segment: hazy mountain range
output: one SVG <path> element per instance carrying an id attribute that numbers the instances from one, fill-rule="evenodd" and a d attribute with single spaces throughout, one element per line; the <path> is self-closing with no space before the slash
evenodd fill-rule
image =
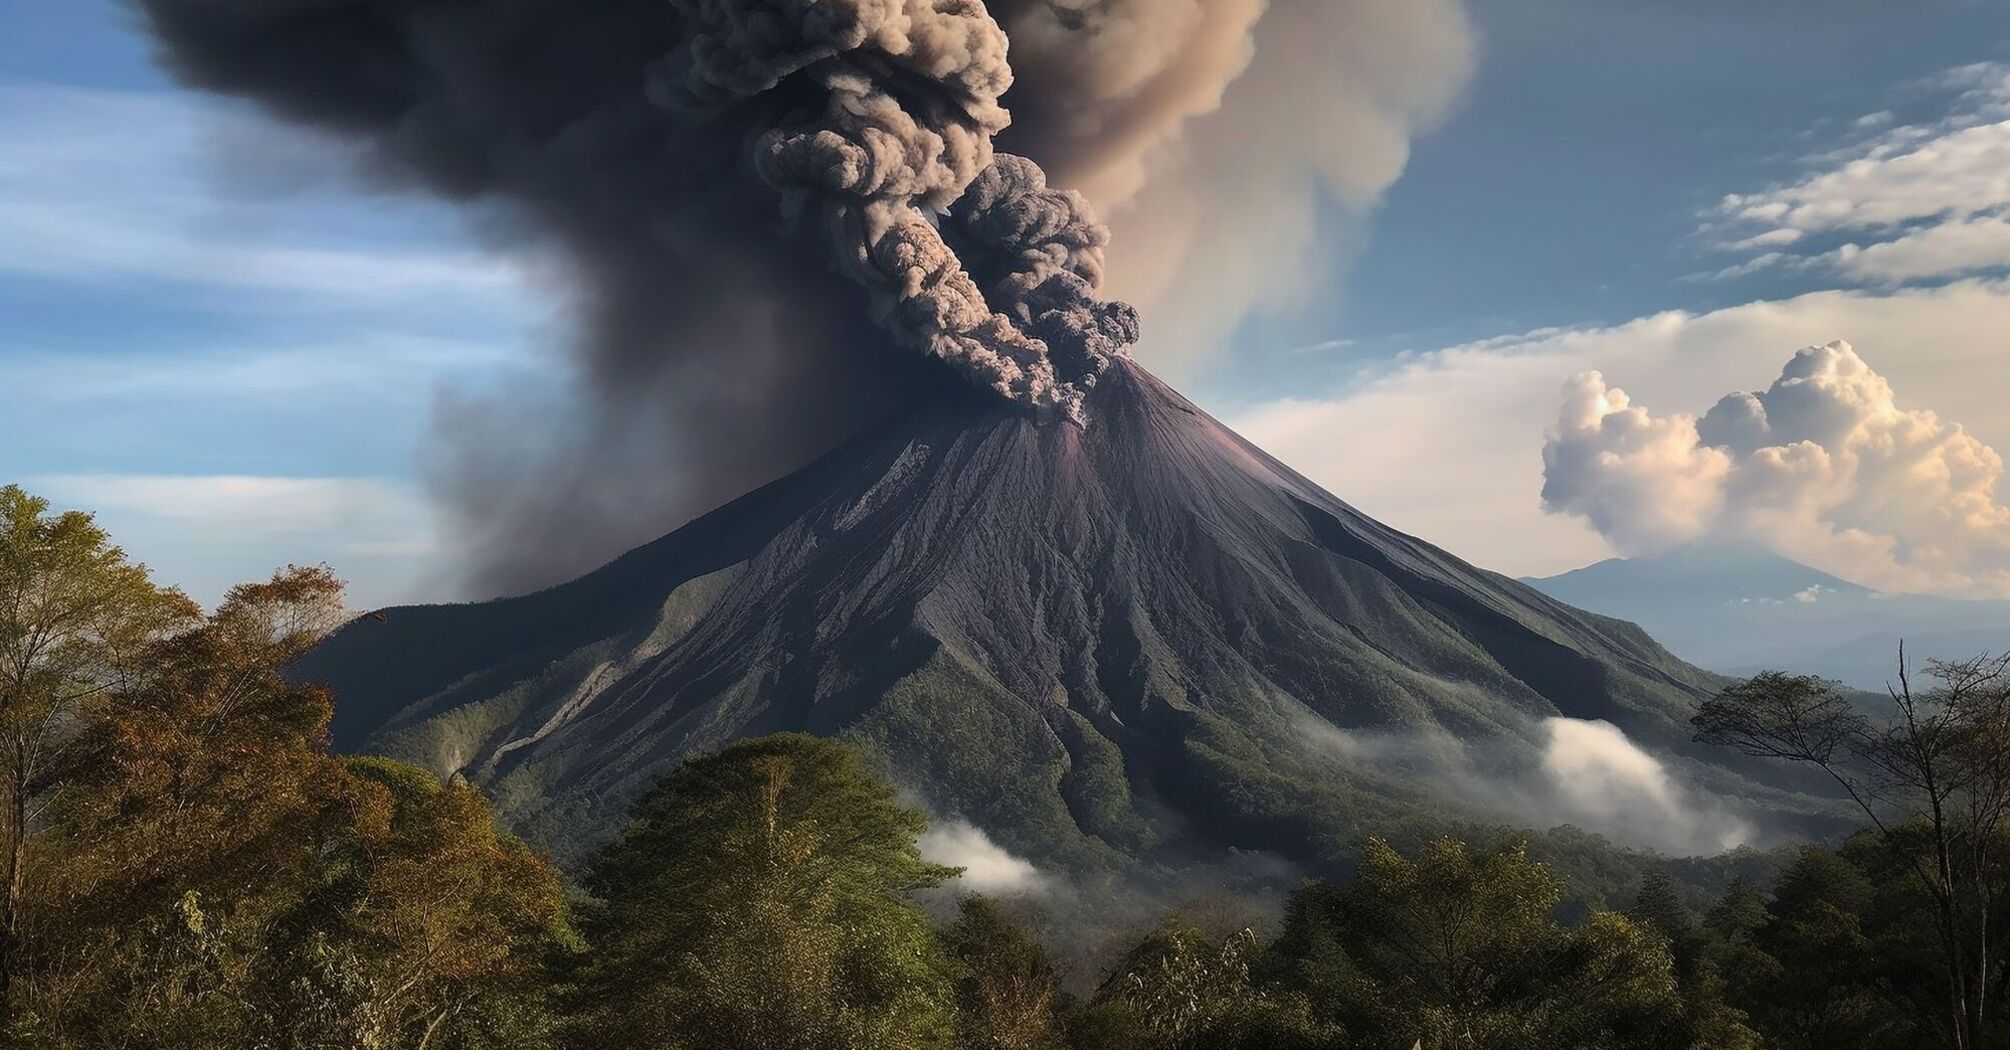
<path id="1" fill-rule="evenodd" d="M 1691 545 L 1655 557 L 1613 559 L 1559 575 L 1525 581 L 1555 598 L 1578 607 L 1635 622 L 1682 659 L 1728 674 L 1745 675 L 1768 668 L 1823 675 L 1867 690 L 1882 691 L 1895 676 L 1900 638 L 1916 666 L 1931 658 L 1955 659 L 2010 648 L 2010 602 L 1883 594 L 1753 546 Z"/>

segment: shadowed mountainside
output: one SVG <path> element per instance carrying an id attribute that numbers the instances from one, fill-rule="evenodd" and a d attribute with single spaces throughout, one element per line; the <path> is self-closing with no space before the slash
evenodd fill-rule
<path id="1" fill-rule="evenodd" d="M 568 855 L 612 832 L 631 798 L 683 756 L 780 729 L 846 736 L 869 748 L 936 813 L 964 816 L 1022 855 L 1083 870 L 1130 858 L 1260 848 L 1302 859 L 1335 855 L 1369 832 L 1422 828 L 1445 802 L 1427 766 L 1350 751 L 1354 737 L 1458 739 L 1504 770 L 1535 763 L 1544 716 L 1608 720 L 1667 757 L 1685 779 L 1791 810 L 1797 796 L 1758 784 L 1687 742 L 1689 710 L 1722 680 L 1675 660 L 1634 625 L 1583 612 L 1374 522 L 1238 437 L 1136 365 L 1116 366 L 1091 396 L 1089 427 L 1041 421 L 982 393 L 945 387 L 937 400 L 863 434 L 821 459 L 575 581 L 540 593 L 482 604 L 402 608 L 352 622 L 295 668 L 337 688 L 336 746 L 391 754 L 482 783 L 515 829 Z"/>

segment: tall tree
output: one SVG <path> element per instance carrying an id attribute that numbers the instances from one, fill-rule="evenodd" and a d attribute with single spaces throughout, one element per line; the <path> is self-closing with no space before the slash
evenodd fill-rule
<path id="1" fill-rule="evenodd" d="M 1045 948 L 1010 918 L 998 901 L 974 895 L 959 902 L 958 920 L 941 933 L 944 946 L 958 967 L 957 990 L 959 1003 L 958 1046 L 964 1050 L 1055 1050 L 1061 1045 L 1057 1015 L 1060 993 L 1057 971 Z"/>
<path id="2" fill-rule="evenodd" d="M 1109 973 L 1091 1003 L 1070 1025 L 1078 1050 L 1311 1050 L 1334 1045 L 1341 1032 L 1313 1016 L 1310 1006 L 1296 990 L 1269 983 L 1257 972 L 1262 952 L 1253 931 L 1245 928 L 1223 936 L 1212 935 L 1183 918 L 1173 917 L 1125 953 Z"/>
<path id="3" fill-rule="evenodd" d="M 2005 1028 L 2002 985 L 2010 979 L 1998 941 L 2010 904 L 2004 899 L 2004 857 L 2010 822 L 2010 657 L 1987 656 L 1927 665 L 1928 688 L 1917 691 L 1902 648 L 1896 684 L 1889 689 L 1890 715 L 1879 724 L 1858 711 L 1833 684 L 1816 678 L 1768 672 L 1729 688 L 1703 704 L 1693 720 L 1699 741 L 1735 748 L 1746 754 L 1809 765 L 1823 772 L 1856 804 L 1882 841 L 1911 871 L 1932 902 L 1944 996 L 1944 1030 L 1952 1050 L 1983 1050 Z"/>
<path id="4" fill-rule="evenodd" d="M 1919 1046 L 1931 1039 L 1932 1028 L 1916 1024 L 1890 978 L 1914 961 L 1887 956 L 1893 945 L 1880 943 L 1870 918 L 1877 889 L 1869 878 L 1839 853 L 1807 847 L 1782 874 L 1767 909 L 1767 920 L 1752 932 L 1751 946 L 1764 955 L 1764 963 L 1740 972 L 1748 983 L 1741 992 L 1758 1023 L 1782 1050 L 1871 1050 L 1894 1046 Z"/>
<path id="5" fill-rule="evenodd" d="M 15 1034 L 60 1047 L 303 1046 L 418 1047 L 537 1046 L 550 1035 L 542 985 L 547 957 L 569 941 L 562 888 L 552 867 L 494 828 L 493 812 L 474 789 L 386 759 L 338 759 L 327 750 L 331 698 L 324 689 L 288 680 L 283 670 L 341 615 L 341 585 L 326 568 L 288 568 L 266 582 L 234 588 L 211 617 L 153 643 L 72 743 L 49 798 L 44 845 L 27 866 L 22 1001 L 30 1016 Z"/>
<path id="6" fill-rule="evenodd" d="M 47 773 L 90 717 L 90 707 L 132 672 L 134 661 L 151 641 L 196 617 L 196 607 L 178 592 L 156 587 L 143 566 L 132 563 L 88 514 L 74 511 L 51 515 L 49 502 L 12 485 L 0 488 L 0 1011 L 9 1010 L 11 982 L 16 973 L 24 880 L 40 802 L 48 793 Z"/>
<path id="7" fill-rule="evenodd" d="M 1711 952 L 1712 940 L 1709 928 L 1695 917 L 1682 900 L 1675 881 L 1666 871 L 1658 870 L 1648 875 L 1627 914 L 1634 923 L 1662 937 L 1668 945 L 1683 1005 L 1684 1021 L 1690 1030 L 1692 1045 L 1719 1050 L 1741 1050 L 1758 1045 L 1757 1034 L 1748 1027 L 1743 1013 L 1729 1005 L 1729 983 L 1725 980 L 1722 955 Z"/>
<path id="8" fill-rule="evenodd" d="M 1344 888 L 1310 883 L 1292 901 L 1278 952 L 1292 980 L 1337 1011 L 1349 1032 L 1372 1033 L 1386 1045 L 1416 1044 L 1428 1050 L 1546 1050 L 1746 1045 L 1734 1018 L 1703 1018 L 1731 1041 L 1702 1044 L 1698 1024 L 1685 1016 L 1666 942 L 1659 934 L 1616 913 L 1598 912 L 1574 929 L 1554 920 L 1560 885 L 1555 875 L 1528 858 L 1520 846 L 1479 853 L 1454 840 L 1438 840 L 1407 858 L 1380 840 L 1368 843 L 1359 879 Z"/>
<path id="9" fill-rule="evenodd" d="M 916 844 L 926 820 L 898 803 L 890 786 L 864 768 L 850 747 L 836 741 L 789 734 L 741 742 L 681 766 L 636 804 L 628 829 L 592 862 L 586 884 L 599 903 L 582 914 L 582 927 L 595 951 L 580 977 L 583 1045 L 687 1047 L 723 1050 L 894 1050 L 946 1046 L 953 1036 L 954 1002 L 950 965 L 911 894 L 940 884 L 956 871 L 924 861 Z"/>
<path id="10" fill-rule="evenodd" d="M 505 1047 L 522 1050 L 549 1045 L 557 1032 L 548 984 L 554 956 L 578 948 L 567 921 L 564 891 L 555 870 L 520 841 L 495 831 L 495 815 L 482 794 L 464 781 L 442 782 L 431 772 L 387 759 L 346 760 L 354 795 L 353 818 L 323 850 L 344 860 L 320 868 L 320 886 L 279 922 L 269 943 L 284 961 L 275 984 L 291 1044 L 403 1047 Z"/>

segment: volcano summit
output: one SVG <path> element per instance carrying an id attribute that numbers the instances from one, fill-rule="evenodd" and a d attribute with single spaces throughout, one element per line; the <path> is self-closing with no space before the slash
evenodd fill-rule
<path id="1" fill-rule="evenodd" d="M 1533 763 L 1544 718 L 1603 719 L 1673 758 L 1688 779 L 1747 796 L 1774 794 L 1730 770 L 1685 757 L 1689 710 L 1722 681 L 1676 660 L 1633 625 L 1582 612 L 1375 522 L 1243 440 L 1137 365 L 1119 360 L 1090 394 L 1088 427 L 1052 420 L 954 381 L 921 406 L 872 428 L 821 459 L 567 585 L 485 604 L 398 608 L 348 624 L 297 669 L 337 688 L 336 746 L 392 754 L 482 783 L 518 831 L 570 853 L 617 827 L 626 802 L 683 757 L 744 737 L 791 729 L 858 740 L 932 808 L 973 820 L 1015 853 L 1070 866 L 1235 847 L 1314 855 L 1412 818 L 1440 792 L 1429 768 L 1334 747 L 1334 740 L 1449 739 L 1510 766 Z"/>

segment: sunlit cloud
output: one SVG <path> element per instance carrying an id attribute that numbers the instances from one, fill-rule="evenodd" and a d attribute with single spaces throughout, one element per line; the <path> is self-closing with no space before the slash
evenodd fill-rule
<path id="1" fill-rule="evenodd" d="M 1850 126 L 1861 138 L 1811 158 L 1805 176 L 1779 185 L 1727 196 L 1708 212 L 1704 233 L 1727 251 L 1753 256 L 1715 272 L 1716 279 L 1741 277 L 1769 268 L 1822 268 L 1855 282 L 1897 284 L 2010 268 L 2010 138 L 2010 64 L 1982 63 L 1952 70 L 1920 88 L 1946 96 L 1946 116 L 1930 124 L 1895 124 L 1890 113 L 1874 114 Z M 1794 245 L 1848 238 L 1841 247 L 1798 255 L 1785 251 Z"/>
<path id="2" fill-rule="evenodd" d="M 1595 371 L 1580 374 L 1565 385 L 1563 408 L 1544 445 L 1546 510 L 1583 517 L 1627 554 L 1652 554 L 1699 539 L 1751 539 L 1805 561 L 1821 560 L 1856 582 L 1892 591 L 1931 591 L 1991 597 L 2010 596 L 2010 508 L 1997 499 L 2005 464 L 1994 448 L 1927 408 L 1901 403 L 1891 384 L 1845 341 L 1799 350 L 1767 388 L 1725 395 L 1705 415 L 1651 412 Z"/>
<path id="3" fill-rule="evenodd" d="M 2010 282 L 1962 281 L 1940 287 L 1876 291 L 1825 291 L 1698 314 L 1671 311 L 1612 326 L 1541 330 L 1408 356 L 1359 384 L 1330 394 L 1265 401 L 1225 413 L 1236 429 L 1363 510 L 1487 567 L 1530 576 L 1565 571 L 1620 552 L 1583 517 L 1544 515 L 1541 506 L 1544 431 L 1557 423 L 1560 387 L 1572 375 L 1598 370 L 1636 393 L 1651 391 L 1656 414 L 1702 415 L 1730 389 L 1764 390 L 1778 377 L 1782 360 L 1796 347 L 1848 339 L 1913 406 L 1928 407 L 1990 448 L 2010 448 L 2010 414 L 2002 413 L 1998 384 L 1980 380 L 2002 368 L 2002 333 L 2010 330 Z M 1890 564 L 1868 553 L 1823 547 L 1800 560 L 1850 579 Z"/>

